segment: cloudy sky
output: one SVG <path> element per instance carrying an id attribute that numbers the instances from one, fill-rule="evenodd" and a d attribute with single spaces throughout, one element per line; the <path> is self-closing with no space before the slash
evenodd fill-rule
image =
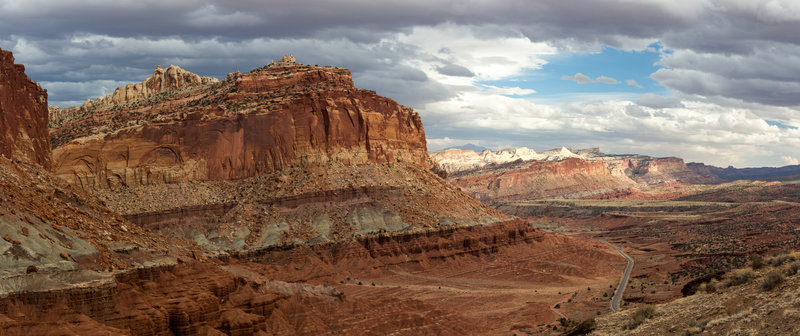
<path id="1" fill-rule="evenodd" d="M 328 1 L 118 0 L 0 0 L 0 48 L 13 51 L 18 63 L 25 64 L 29 75 L 48 89 L 51 104 L 64 107 L 101 96 L 126 83 L 143 81 L 157 65 L 175 64 L 202 75 L 220 77 L 237 70 L 249 71 L 291 52 L 301 63 L 350 67 L 357 87 L 371 89 L 413 108 L 422 115 L 430 151 L 469 143 L 494 149 L 521 146 L 542 150 L 564 146 L 578 148 L 599 146 L 604 152 L 675 156 L 721 166 L 778 166 L 797 163 L 800 156 L 800 15 L 800 0 L 451 0 L 408 0 L 395 2 L 351 0 Z"/>

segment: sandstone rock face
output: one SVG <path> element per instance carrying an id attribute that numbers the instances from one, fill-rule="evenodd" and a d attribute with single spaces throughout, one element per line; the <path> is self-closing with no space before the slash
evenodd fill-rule
<path id="1" fill-rule="evenodd" d="M 505 150 L 496 152 L 467 153 L 463 150 L 450 150 L 433 153 L 431 157 L 449 172 L 449 179 L 465 191 L 486 202 L 497 200 L 516 200 L 550 198 L 561 198 L 614 197 L 623 190 L 623 195 L 649 188 L 654 185 L 675 183 L 680 184 L 719 182 L 715 175 L 700 174 L 688 167 L 681 158 L 656 158 L 639 155 L 609 155 L 601 153 L 598 149 L 580 150 L 570 150 L 565 148 L 537 153 L 526 148 Z"/>
<path id="2" fill-rule="evenodd" d="M 246 74 L 233 74 L 220 84 L 202 85 L 159 102 L 103 109 L 74 120 L 64 122 L 54 129 L 56 174 L 83 187 L 100 189 L 195 180 L 226 180 L 247 178 L 294 165 L 334 161 L 351 164 L 410 162 L 426 165 L 428 160 L 423 127 L 417 113 L 373 92 L 354 88 L 349 72 L 345 69 L 305 66 L 290 62 L 279 62 Z M 170 77 L 169 67 L 162 77 L 154 76 L 143 83 L 143 87 L 174 88 L 176 81 Z M 76 126 L 89 124 L 97 127 L 82 130 Z M 117 102 L 113 95 L 103 101 Z"/>
<path id="3" fill-rule="evenodd" d="M 50 141 L 47 126 L 48 121 L 47 94 L 37 83 L 33 81 L 25 74 L 23 65 L 14 64 L 14 58 L 11 52 L 0 49 L 0 154 L 14 160 L 36 164 L 49 169 L 51 165 Z"/>

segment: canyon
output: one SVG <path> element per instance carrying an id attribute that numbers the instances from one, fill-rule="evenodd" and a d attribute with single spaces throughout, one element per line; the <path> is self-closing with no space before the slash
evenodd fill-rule
<path id="1" fill-rule="evenodd" d="M 355 89 L 347 69 L 301 65 L 289 56 L 248 73 L 233 73 L 221 81 L 205 79 L 175 66 L 157 67 L 152 76 L 77 107 L 46 107 L 46 97 L 14 89 L 3 94 L 32 97 L 38 106 L 3 109 L 4 117 L 33 112 L 8 130 L 30 132 L 3 142 L 9 157 L 0 157 L 0 250 L 3 254 L 0 330 L 5 334 L 40 334 L 57 331 L 68 334 L 194 335 L 307 334 L 494 334 L 550 331 L 552 323 L 567 316 L 582 319 L 608 309 L 602 288 L 612 288 L 625 261 L 611 247 L 589 238 L 567 236 L 543 231 L 479 202 L 442 178 L 428 155 L 419 114 L 371 91 Z M 37 89 L 18 66 L 2 65 L 16 70 L 13 79 Z"/>

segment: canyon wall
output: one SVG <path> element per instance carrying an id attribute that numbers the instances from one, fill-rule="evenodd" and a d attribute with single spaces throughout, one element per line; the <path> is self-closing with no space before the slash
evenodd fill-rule
<path id="1" fill-rule="evenodd" d="M 25 67 L 14 63 L 14 58 L 11 52 L 0 49 L 0 154 L 10 159 L 39 165 L 49 169 L 52 163 L 50 148 L 50 140 L 47 126 L 48 122 L 47 92 L 25 74 Z"/>

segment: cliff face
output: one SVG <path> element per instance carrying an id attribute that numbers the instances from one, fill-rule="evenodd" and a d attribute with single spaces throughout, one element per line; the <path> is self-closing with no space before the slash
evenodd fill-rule
<path id="1" fill-rule="evenodd" d="M 14 64 L 14 58 L 11 52 L 0 49 L 0 154 L 14 160 L 36 164 L 49 169 L 52 165 L 49 136 L 47 126 L 48 121 L 47 94 L 40 86 L 26 75 L 24 66 Z"/>
<path id="2" fill-rule="evenodd" d="M 530 155 L 517 155 L 521 150 L 506 150 L 492 153 L 487 151 L 466 155 L 462 152 L 445 151 L 432 154 L 432 158 L 450 171 L 449 179 L 465 191 L 486 202 L 497 200 L 516 200 L 550 198 L 625 197 L 656 185 L 665 184 L 686 184 L 715 182 L 719 180 L 716 176 L 700 174 L 689 168 L 679 157 L 656 158 L 639 155 L 606 155 L 595 149 L 574 152 L 563 148 Z M 523 147 L 523 153 L 529 153 L 533 151 Z"/>
<path id="3" fill-rule="evenodd" d="M 54 142 L 61 145 L 54 152 L 57 174 L 71 182 L 89 188 L 113 188 L 194 180 L 226 180 L 247 178 L 299 164 L 320 163 L 335 161 L 350 164 L 409 162 L 426 165 L 428 161 L 423 127 L 417 113 L 373 92 L 354 88 L 349 71 L 342 69 L 300 65 L 291 61 L 285 61 L 245 74 L 233 74 L 220 84 L 202 85 L 175 93 L 161 101 L 139 101 L 135 104 L 106 106 L 77 119 L 63 122 L 53 130 Z M 94 127 L 81 130 L 78 124 L 88 124 Z"/>

